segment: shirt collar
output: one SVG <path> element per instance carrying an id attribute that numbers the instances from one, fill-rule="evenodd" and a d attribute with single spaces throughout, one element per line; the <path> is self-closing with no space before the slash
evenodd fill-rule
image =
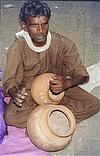
<path id="1" fill-rule="evenodd" d="M 47 41 L 45 45 L 41 47 L 36 47 L 33 43 L 30 36 L 29 36 L 28 32 L 27 32 L 23 30 L 20 31 L 16 33 L 16 37 L 19 38 L 21 36 L 25 38 L 27 44 L 33 51 L 40 52 L 46 51 L 49 47 L 51 43 L 51 34 L 48 30 L 47 39 Z"/>

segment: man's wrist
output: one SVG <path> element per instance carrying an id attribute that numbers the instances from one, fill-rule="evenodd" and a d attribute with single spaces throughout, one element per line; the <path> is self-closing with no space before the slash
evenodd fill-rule
<path id="1" fill-rule="evenodd" d="M 17 92 L 17 88 L 15 86 L 9 89 L 8 90 L 8 94 L 9 94 L 11 98 L 15 98 L 14 97 Z"/>
<path id="2" fill-rule="evenodd" d="M 66 89 L 71 88 L 72 84 L 72 83 L 71 79 L 67 79 L 66 82 Z"/>

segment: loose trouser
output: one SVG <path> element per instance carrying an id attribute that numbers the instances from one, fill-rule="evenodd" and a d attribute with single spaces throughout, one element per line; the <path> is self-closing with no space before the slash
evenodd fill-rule
<path id="1" fill-rule="evenodd" d="M 100 109 L 100 100 L 98 99 L 94 96 L 89 93 L 78 87 L 73 87 L 75 88 L 68 89 L 65 94 L 65 95 L 60 104 L 61 104 L 70 109 L 74 115 L 77 123 L 78 123 L 92 116 L 97 113 Z M 4 117 L 7 124 L 8 125 L 13 125 L 17 127 L 25 128 L 26 126 L 27 120 L 29 116 L 29 115 L 33 109 L 37 106 L 35 102 L 29 98 L 28 98 L 22 108 L 18 108 L 15 104 L 14 105 L 12 99 L 9 104 L 7 104 L 5 108 L 5 112 Z"/>

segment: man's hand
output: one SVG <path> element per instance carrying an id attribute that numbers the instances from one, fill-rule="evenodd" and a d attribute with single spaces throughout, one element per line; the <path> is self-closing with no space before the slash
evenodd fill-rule
<path id="1" fill-rule="evenodd" d="M 27 96 L 27 94 L 25 90 L 25 88 L 20 89 L 22 90 L 18 90 L 13 98 L 14 103 L 19 107 L 21 107 L 23 103 L 24 103 Z"/>
<path id="2" fill-rule="evenodd" d="M 72 87 L 74 87 L 88 81 L 89 80 L 89 76 L 86 76 L 78 75 L 72 78 L 73 77 L 67 78 L 66 76 L 66 78 L 62 76 L 55 75 L 51 78 L 53 79 L 49 81 L 49 87 L 52 92 L 52 93 L 57 94 L 58 94 L 63 91 Z"/>
<path id="3" fill-rule="evenodd" d="M 55 75 L 51 78 L 53 79 L 49 81 L 49 87 L 52 92 L 52 93 L 57 94 L 58 94 L 66 89 L 70 87 L 71 83 L 70 85 L 70 80 L 63 77 L 64 76 Z"/>

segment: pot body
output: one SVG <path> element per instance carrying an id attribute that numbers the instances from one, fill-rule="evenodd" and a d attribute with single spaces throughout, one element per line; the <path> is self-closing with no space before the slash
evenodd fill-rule
<path id="1" fill-rule="evenodd" d="M 64 148 L 68 145 L 71 140 L 73 134 L 75 130 L 76 124 L 74 116 L 70 110 L 64 106 L 62 105 L 54 105 L 48 104 L 50 105 L 44 105 L 36 107 L 31 113 L 27 122 L 27 130 L 29 137 L 34 144 L 39 148 L 46 151 L 56 151 L 60 150 Z"/>
<path id="2" fill-rule="evenodd" d="M 51 77 L 55 75 L 52 73 L 44 73 L 36 77 L 33 81 L 31 88 L 31 94 L 36 103 L 40 105 L 45 104 L 56 104 L 60 103 L 60 102 L 64 95 L 64 92 L 61 93 L 56 95 L 52 93 L 49 89 L 49 81 L 53 78 Z"/>

